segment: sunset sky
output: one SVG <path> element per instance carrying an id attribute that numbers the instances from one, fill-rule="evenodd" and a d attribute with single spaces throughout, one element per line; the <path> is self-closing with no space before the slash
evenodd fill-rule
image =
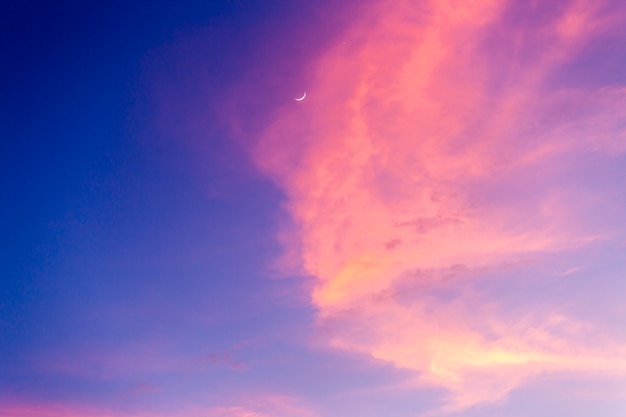
<path id="1" fill-rule="evenodd" d="M 621 0 L 374 0 L 345 2 L 276 0 L 52 2 L 26 0 L 4 5 L 0 45 L 2 89 L 0 304 L 0 417 L 626 417 L 626 4 Z"/>

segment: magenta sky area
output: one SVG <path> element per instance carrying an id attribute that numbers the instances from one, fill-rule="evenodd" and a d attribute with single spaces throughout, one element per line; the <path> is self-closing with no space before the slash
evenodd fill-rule
<path id="1" fill-rule="evenodd" d="M 0 23 L 1 119 L 0 417 L 626 417 L 626 3 L 621 0 L 436 0 L 292 1 L 285 0 L 23 1 L 4 4 Z"/>

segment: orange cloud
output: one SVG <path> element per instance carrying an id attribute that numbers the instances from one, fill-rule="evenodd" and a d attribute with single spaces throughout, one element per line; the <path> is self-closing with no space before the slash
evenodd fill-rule
<path id="1" fill-rule="evenodd" d="M 253 153 L 259 166 L 286 191 L 288 210 L 295 224 L 287 244 L 298 251 L 303 270 L 318 280 L 311 299 L 318 310 L 320 325 L 332 325 L 331 344 L 415 371 L 417 384 L 436 384 L 450 389 L 453 410 L 500 399 L 531 375 L 546 371 L 577 371 L 626 374 L 626 344 L 606 337 L 599 327 L 528 302 L 524 313 L 512 313 L 486 289 L 490 275 L 508 265 L 522 274 L 527 261 L 540 262 L 551 254 L 577 250 L 615 237 L 616 231 L 585 218 L 581 198 L 596 208 L 608 203 L 610 196 L 594 192 L 568 177 L 567 166 L 591 153 L 598 158 L 611 158 L 626 151 L 626 89 L 608 86 L 601 88 L 551 87 L 549 83 L 596 34 L 609 30 L 614 19 L 607 17 L 600 2 L 571 1 L 548 5 L 531 2 L 514 12 L 511 3 L 499 0 L 461 2 L 437 0 L 427 2 L 373 1 L 336 46 L 331 48 L 314 63 L 315 81 L 305 101 L 287 109 L 267 127 Z M 520 13 L 521 23 L 511 19 L 511 13 Z"/>

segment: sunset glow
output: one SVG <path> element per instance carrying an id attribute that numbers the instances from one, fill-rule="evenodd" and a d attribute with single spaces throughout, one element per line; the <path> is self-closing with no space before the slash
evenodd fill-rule
<path id="1" fill-rule="evenodd" d="M 288 6 L 279 1 L 263 7 L 252 1 L 217 8 L 205 23 L 172 23 L 176 35 L 141 51 L 141 99 L 123 117 L 133 144 L 115 148 L 121 164 L 86 181 L 98 194 L 68 205 L 56 238 L 53 259 L 27 269 L 43 301 L 10 301 L 1 323 L 8 330 L 0 345 L 7 353 L 6 375 L 0 377 L 0 416 L 15 417 L 466 417 L 623 416 L 626 411 L 626 49 L 626 6 L 611 0 L 512 1 L 508 0 L 370 0 L 353 5 Z M 26 294 L 19 284 L 7 284 L 6 294 Z"/>

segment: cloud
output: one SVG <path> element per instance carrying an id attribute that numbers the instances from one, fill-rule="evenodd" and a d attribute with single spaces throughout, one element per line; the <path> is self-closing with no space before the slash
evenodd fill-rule
<path id="1" fill-rule="evenodd" d="M 298 399 L 291 397 L 273 394 L 262 395 L 258 394 L 241 401 L 246 405 L 212 406 L 196 407 L 166 412 L 149 412 L 113 411 L 92 407 L 87 407 L 69 404 L 65 405 L 61 404 L 26 404 L 22 403 L 10 405 L 0 403 L 0 415 L 7 417 L 318 417 L 315 413 L 302 405 Z"/>
<path id="2" fill-rule="evenodd" d="M 247 365 L 243 362 L 234 360 L 232 352 L 228 351 L 223 351 L 225 352 L 212 353 L 195 358 L 191 361 L 193 366 L 201 369 L 205 368 L 209 366 L 219 366 L 228 368 L 234 370 L 238 371 L 242 371 L 247 369 Z"/>
<path id="3" fill-rule="evenodd" d="M 118 417 L 118 414 L 104 412 L 93 409 L 78 408 L 65 406 L 53 405 L 55 406 L 45 405 L 13 405 L 11 406 L 0 404 L 0 412 L 3 416 L 10 417 L 94 417 Z"/>
<path id="4" fill-rule="evenodd" d="M 0 408 L 3 416 L 10 417 L 184 417 L 269 417 L 275 416 L 260 413 L 241 407 L 217 407 L 204 410 L 201 412 L 190 412 L 186 411 L 179 414 L 134 413 L 114 412 L 109 412 L 97 410 L 90 411 L 83 408 L 61 407 L 50 408 L 33 406 L 33 407 Z"/>
<path id="5" fill-rule="evenodd" d="M 310 408 L 302 404 L 302 401 L 296 398 L 287 396 L 270 394 L 259 396 L 253 396 L 245 400 L 246 407 L 220 407 L 213 410 L 219 413 L 215 417 L 319 417 Z"/>
<path id="6" fill-rule="evenodd" d="M 134 397 L 138 397 L 144 395 L 158 393 L 164 390 L 161 387 L 153 383 L 149 382 L 143 382 L 135 384 L 129 391 L 128 389 L 127 395 Z"/>
<path id="7" fill-rule="evenodd" d="M 604 374 L 626 373 L 626 343 L 612 339 L 602 324 L 562 313 L 559 305 L 521 294 L 507 298 L 498 293 L 504 282 L 539 291 L 545 283 L 529 264 L 549 269 L 556 253 L 565 256 L 609 241 L 624 240 L 625 228 L 616 227 L 624 200 L 611 182 L 593 180 L 599 175 L 620 177 L 605 170 L 626 152 L 626 87 L 611 85 L 589 87 L 558 82 L 577 56 L 615 26 L 616 16 L 603 2 L 577 1 L 515 3 L 498 0 L 465 2 L 371 1 L 342 38 L 311 65 L 315 75 L 306 101 L 284 108 L 262 133 L 252 152 L 258 166 L 282 188 L 287 196 L 286 207 L 295 224 L 281 235 L 289 254 L 298 253 L 301 271 L 317 278 L 311 299 L 318 312 L 319 325 L 331 329 L 328 343 L 341 349 L 362 353 L 414 372 L 416 385 L 438 385 L 450 390 L 449 411 L 500 400 L 530 377 L 543 372 L 577 371 Z"/>

